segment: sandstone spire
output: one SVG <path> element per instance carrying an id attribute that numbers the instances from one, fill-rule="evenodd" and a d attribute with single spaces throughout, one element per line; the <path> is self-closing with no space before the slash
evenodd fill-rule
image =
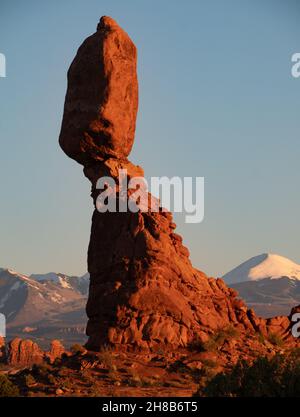
<path id="1" fill-rule="evenodd" d="M 165 348 L 186 347 L 198 341 L 203 341 L 218 329 L 231 325 L 242 331 L 268 333 L 268 326 L 275 325 L 279 333 L 288 338 L 288 319 L 276 323 L 258 318 L 242 301 L 237 299 L 235 291 L 228 288 L 222 280 L 210 278 L 193 267 L 189 259 L 189 251 L 182 243 L 182 239 L 176 232 L 171 213 L 161 211 L 152 213 L 150 209 L 145 212 L 132 212 L 101 213 L 95 210 L 93 215 L 88 256 L 88 270 L 90 274 L 90 287 L 87 308 L 88 318 L 87 333 L 89 337 L 88 348 L 97 349 L 103 344 L 108 343 L 121 347 L 153 348 L 161 346 Z M 136 70 L 136 49 L 129 37 L 111 18 L 102 17 L 96 33 L 86 39 L 78 51 L 68 73 L 68 85 L 60 141 L 60 145 L 67 155 L 84 165 L 84 172 L 92 184 L 92 196 L 95 202 L 98 194 L 95 185 L 100 176 L 112 176 L 118 183 L 118 168 L 127 168 L 129 177 L 143 175 L 143 170 L 126 160 L 133 145 L 137 109 L 138 89 Z"/>

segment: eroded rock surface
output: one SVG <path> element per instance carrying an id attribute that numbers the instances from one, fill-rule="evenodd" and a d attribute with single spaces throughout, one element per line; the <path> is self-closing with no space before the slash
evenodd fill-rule
<path id="1" fill-rule="evenodd" d="M 95 33 L 84 41 L 70 67 L 68 74 L 68 88 L 66 96 L 62 126 L 59 140 L 62 148 L 66 154 L 84 165 L 93 160 L 102 159 L 108 155 L 120 158 L 127 157 L 131 150 L 134 139 L 136 118 L 138 106 L 138 86 L 136 70 L 137 53 L 135 46 L 129 37 L 117 24 L 111 17 L 102 17 Z"/>
<path id="2" fill-rule="evenodd" d="M 238 299 L 235 291 L 228 288 L 221 279 L 210 278 L 193 267 L 189 259 L 189 250 L 182 244 L 182 239 L 176 232 L 171 213 L 164 211 L 154 212 L 149 210 L 136 213 L 129 212 L 103 213 L 94 210 L 88 254 L 88 268 L 90 275 L 90 287 L 87 312 L 89 318 L 87 332 L 89 337 L 88 348 L 97 350 L 102 345 L 109 343 L 117 347 L 151 349 L 157 347 L 170 348 L 187 347 L 206 340 L 219 329 L 233 326 L 243 333 L 261 333 L 267 335 L 270 330 L 279 329 L 284 338 L 290 338 L 288 318 L 267 321 L 259 318 Z M 142 169 L 126 160 L 133 143 L 137 105 L 136 48 L 129 37 L 111 18 L 101 18 L 97 32 L 86 40 L 80 48 L 69 70 L 67 92 L 60 143 L 67 155 L 84 165 L 84 172 L 92 184 L 92 195 L 95 204 L 99 192 L 96 188 L 97 179 L 102 176 L 109 176 L 115 179 L 118 187 L 118 169 L 127 169 L 129 178 L 143 175 Z"/>
<path id="3" fill-rule="evenodd" d="M 6 355 L 5 352 L 5 338 L 0 336 L 0 361 L 3 361 L 4 360 Z"/>
<path id="4" fill-rule="evenodd" d="M 41 349 L 38 344 L 29 339 L 16 338 L 8 343 L 7 350 L 7 356 L 4 358 L 9 365 L 18 367 L 23 366 L 30 366 L 34 364 L 40 364 L 44 362 L 48 362 L 53 363 L 57 358 L 61 358 L 63 353 L 68 353 L 59 340 L 51 340 L 50 350 L 46 352 Z"/>
<path id="5" fill-rule="evenodd" d="M 65 352 L 66 354 L 66 350 L 62 343 L 58 340 L 52 340 L 50 346 L 50 351 L 46 353 L 46 356 L 52 364 L 57 358 L 61 358 L 61 357 Z"/>
<path id="6" fill-rule="evenodd" d="M 44 353 L 40 347 L 34 342 L 30 340 L 26 340 L 18 338 L 15 338 L 9 343 L 8 348 L 8 359 L 7 357 L 8 364 L 15 366 L 26 366 L 34 364 L 42 363 L 44 360 Z"/>

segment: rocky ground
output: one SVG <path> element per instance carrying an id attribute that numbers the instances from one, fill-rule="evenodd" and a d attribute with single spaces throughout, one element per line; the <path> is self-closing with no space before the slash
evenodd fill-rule
<path id="1" fill-rule="evenodd" d="M 13 344 L 16 354 L 11 354 L 1 365 L 0 374 L 5 374 L 18 389 L 21 396 L 72 396 L 88 397 L 101 396 L 147 396 L 151 397 L 168 396 L 191 396 L 196 393 L 199 386 L 203 386 L 216 374 L 223 371 L 229 371 L 239 359 L 244 359 L 250 362 L 259 357 L 265 356 L 272 357 L 275 353 L 287 354 L 295 348 L 285 344 L 280 338 L 266 339 L 259 333 L 246 337 L 238 333 L 233 327 L 226 330 L 222 330 L 204 344 L 193 346 L 189 349 L 181 349 L 173 351 L 118 351 L 110 347 L 103 347 L 100 352 L 87 351 L 84 347 L 77 345 L 73 346 L 72 352 L 62 351 L 58 341 L 54 343 L 51 350 L 34 364 L 25 364 L 26 360 L 37 360 L 30 352 L 33 346 L 26 342 L 21 350 L 26 347 L 24 354 L 19 356 L 21 342 Z"/>

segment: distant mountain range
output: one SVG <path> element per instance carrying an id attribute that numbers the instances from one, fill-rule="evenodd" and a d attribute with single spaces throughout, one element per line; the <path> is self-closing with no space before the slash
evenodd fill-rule
<path id="1" fill-rule="evenodd" d="M 278 315 L 288 315 L 292 307 L 300 304 L 300 265 L 294 262 L 289 259 L 279 255 L 269 253 L 256 256 L 248 260 L 235 268 L 223 276 L 223 278 L 227 285 L 237 290 L 241 298 L 244 299 L 248 306 L 253 308 L 258 315 L 265 317 L 270 317 Z"/>
<path id="2" fill-rule="evenodd" d="M 49 340 L 56 338 L 61 339 L 66 345 L 79 342 L 83 343 L 86 339 L 85 334 L 85 328 L 87 319 L 85 311 L 89 282 L 89 275 L 87 274 L 81 277 L 69 276 L 60 273 L 36 274 L 29 276 L 19 273 L 10 269 L 0 269 L 0 312 L 6 316 L 7 326 L 7 338 L 10 339 L 15 336 L 28 337 L 39 342 L 42 345 L 48 345 Z"/>
<path id="3" fill-rule="evenodd" d="M 69 276 L 59 273 L 54 273 L 25 275 L 9 269 L 0 268 L 0 313 L 5 314 L 7 322 L 7 338 L 11 339 L 16 336 L 35 340 L 42 346 L 48 347 L 49 341 L 53 339 L 59 339 L 67 346 L 76 343 L 82 343 L 86 342 L 85 329 L 87 319 L 85 311 L 89 284 L 89 275 L 87 274 L 81 277 Z M 300 304 L 300 265 L 284 257 L 274 254 L 263 254 L 251 258 L 223 276 L 224 281 L 231 287 L 237 290 L 248 306 L 254 309 L 257 314 L 263 317 L 269 317 L 289 314 L 292 307 Z"/>

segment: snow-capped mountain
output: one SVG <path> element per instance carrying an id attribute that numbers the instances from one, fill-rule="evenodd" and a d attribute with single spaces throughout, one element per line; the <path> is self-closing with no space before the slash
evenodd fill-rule
<path id="1" fill-rule="evenodd" d="M 252 258 L 238 266 L 223 276 L 224 281 L 231 287 L 237 290 L 241 298 L 243 298 L 247 305 L 255 310 L 257 314 L 265 317 L 269 317 L 279 315 L 288 315 L 293 307 L 300 304 L 300 265 L 282 256 L 275 254 L 262 254 Z"/>
<path id="2" fill-rule="evenodd" d="M 89 282 L 88 273 L 82 277 L 68 276 L 60 273 L 34 274 L 30 276 L 19 273 L 13 270 L 0 268 L 0 312 L 6 316 L 8 337 L 17 336 L 22 336 L 22 333 L 31 333 L 29 337 L 59 338 L 74 337 L 78 342 L 78 333 L 81 333 L 80 338 L 84 337 L 84 331 L 86 323 L 85 307 Z"/>
<path id="3" fill-rule="evenodd" d="M 59 273 L 52 272 L 44 274 L 32 274 L 29 278 L 42 283 L 48 282 L 52 282 L 57 284 L 64 288 L 74 289 L 78 291 L 83 294 L 87 294 L 88 290 L 89 282 L 89 273 L 86 274 L 81 277 L 73 276 L 69 276 Z"/>
<path id="4" fill-rule="evenodd" d="M 300 265 L 294 262 L 289 259 L 279 255 L 269 253 L 271 254 L 264 254 L 256 256 L 246 261 L 223 276 L 224 281 L 229 284 L 231 284 L 249 281 L 255 281 L 267 278 L 276 279 L 284 277 L 288 277 L 295 280 L 300 280 Z"/>

